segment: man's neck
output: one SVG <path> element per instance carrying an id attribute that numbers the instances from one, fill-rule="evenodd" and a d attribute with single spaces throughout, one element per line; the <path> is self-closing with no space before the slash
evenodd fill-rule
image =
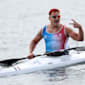
<path id="1" fill-rule="evenodd" d="M 55 28 L 57 29 L 61 27 L 61 24 L 56 25 L 56 26 L 52 24 L 51 25 L 52 29 L 56 29 Z"/>

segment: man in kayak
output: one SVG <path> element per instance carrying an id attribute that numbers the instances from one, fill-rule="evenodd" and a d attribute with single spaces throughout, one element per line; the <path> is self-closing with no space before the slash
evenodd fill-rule
<path id="1" fill-rule="evenodd" d="M 82 28 L 82 26 L 73 19 L 72 18 L 72 23 L 69 24 L 73 25 L 73 27 L 78 29 L 80 31 L 78 33 L 74 32 L 71 28 L 65 26 L 60 23 L 60 16 L 61 18 L 60 14 L 60 10 L 58 9 L 51 9 L 49 12 L 49 16 L 50 24 L 46 25 L 41 29 L 40 30 L 33 40 L 31 42 L 30 46 L 29 53 L 28 57 L 29 59 L 34 58 L 33 53 L 34 49 L 38 43 L 42 38 L 44 38 L 46 47 L 46 52 L 50 52 L 57 51 L 63 49 L 65 49 L 68 38 L 70 37 L 75 40 L 78 41 L 83 41 L 84 39 L 84 34 Z"/>

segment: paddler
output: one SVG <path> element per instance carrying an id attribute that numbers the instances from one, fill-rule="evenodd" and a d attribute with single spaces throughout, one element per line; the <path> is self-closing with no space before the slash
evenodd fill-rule
<path id="1" fill-rule="evenodd" d="M 67 48 L 66 47 L 67 41 L 70 36 L 73 40 L 79 41 L 83 41 L 84 39 L 84 33 L 82 29 L 82 26 L 77 22 L 73 19 L 72 18 L 72 23 L 70 23 L 73 27 L 78 29 L 78 33 L 74 32 L 71 28 L 64 25 L 60 23 L 60 17 L 61 19 L 60 10 L 58 9 L 53 8 L 55 9 L 50 9 L 49 14 L 49 19 L 50 23 L 46 25 L 42 28 L 40 30 L 38 33 L 31 42 L 29 50 L 29 53 L 28 58 L 30 59 L 35 58 L 33 56 L 34 54 L 33 53 L 34 49 L 38 43 L 42 38 L 45 40 L 46 52 L 50 52 L 57 51 L 63 49 Z"/>

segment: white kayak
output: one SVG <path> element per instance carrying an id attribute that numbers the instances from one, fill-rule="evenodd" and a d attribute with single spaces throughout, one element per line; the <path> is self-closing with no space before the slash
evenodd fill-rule
<path id="1" fill-rule="evenodd" d="M 25 62 L 20 63 L 13 66 L 1 69 L 0 70 L 0 77 L 4 77 L 7 76 L 5 77 L 10 76 L 17 75 L 21 74 L 34 72 L 38 71 L 47 70 L 53 69 L 57 69 L 61 67 L 66 67 L 80 64 L 85 63 L 85 53 L 83 52 L 78 54 L 76 53 L 72 55 L 68 55 L 58 56 L 60 57 L 56 56 L 58 57 L 48 56 L 50 57 L 46 56 L 37 57 L 35 58 L 30 60 L 26 60 Z"/>

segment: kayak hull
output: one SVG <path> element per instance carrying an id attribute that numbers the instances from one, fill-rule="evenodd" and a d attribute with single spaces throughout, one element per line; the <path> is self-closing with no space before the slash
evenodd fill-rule
<path id="1" fill-rule="evenodd" d="M 49 56 L 50 57 L 45 56 L 37 57 L 35 58 L 30 60 L 26 60 L 26 61 L 19 64 L 17 64 L 7 68 L 0 69 L 0 77 L 3 77 L 16 75 L 30 73 L 42 70 L 44 70 L 57 69 L 63 67 L 67 67 L 80 64 L 84 64 L 85 62 L 85 53 L 80 53 L 80 54 L 66 55 L 61 56 L 57 57 Z"/>

